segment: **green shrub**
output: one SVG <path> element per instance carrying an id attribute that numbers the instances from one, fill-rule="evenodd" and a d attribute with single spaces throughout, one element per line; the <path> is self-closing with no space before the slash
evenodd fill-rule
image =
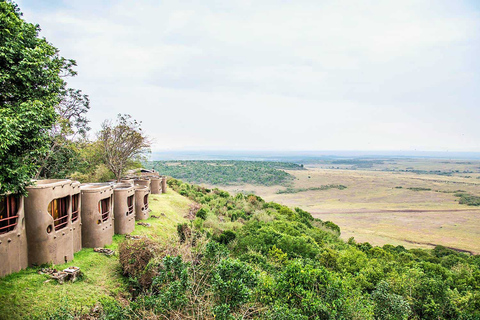
<path id="1" fill-rule="evenodd" d="M 403 297 L 389 292 L 389 284 L 385 281 L 381 281 L 377 286 L 375 290 L 372 294 L 372 298 L 375 303 L 374 313 L 375 311 L 375 318 L 381 320 L 407 320 L 411 312 L 410 307 Z"/>
<path id="2" fill-rule="evenodd" d="M 224 315 L 236 310 L 243 304 L 249 301 L 253 291 L 251 290 L 257 285 L 257 278 L 255 273 L 251 267 L 242 261 L 235 259 L 228 258 L 221 261 L 216 268 L 212 280 L 212 288 L 215 294 L 216 305 L 217 309 L 215 309 L 216 313 L 219 314 Z"/>
<path id="3" fill-rule="evenodd" d="M 203 220 L 206 220 L 207 214 L 207 210 L 205 208 L 201 208 L 197 211 L 196 216 L 197 217 Z"/>

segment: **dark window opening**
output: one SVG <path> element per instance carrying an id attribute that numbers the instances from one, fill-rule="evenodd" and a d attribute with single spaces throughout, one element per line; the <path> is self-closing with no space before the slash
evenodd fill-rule
<path id="1" fill-rule="evenodd" d="M 12 195 L 0 197 L 0 234 L 6 233 L 12 231 L 15 227 L 17 225 L 18 217 L 19 197 Z"/>
<path id="2" fill-rule="evenodd" d="M 72 196 L 72 222 L 74 222 L 78 220 L 79 214 L 79 194 L 76 194 Z"/>
<path id="3" fill-rule="evenodd" d="M 148 194 L 144 196 L 144 206 L 145 210 L 148 210 Z"/>
<path id="4" fill-rule="evenodd" d="M 108 220 L 110 211 L 110 203 L 111 199 L 109 198 L 105 198 L 107 199 L 102 199 L 99 203 L 99 212 L 101 213 L 102 221 L 104 222 Z"/>
<path id="5" fill-rule="evenodd" d="M 128 210 L 127 215 L 129 215 L 133 213 L 134 207 L 134 195 L 127 197 L 127 202 Z"/>
<path id="6" fill-rule="evenodd" d="M 55 199 L 50 202 L 48 206 L 48 213 L 53 217 L 55 230 L 58 230 L 64 228 L 68 223 L 68 214 L 69 196 L 61 198 Z"/>

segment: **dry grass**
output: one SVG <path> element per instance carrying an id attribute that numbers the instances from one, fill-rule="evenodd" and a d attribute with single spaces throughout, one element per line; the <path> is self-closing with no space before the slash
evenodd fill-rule
<path id="1" fill-rule="evenodd" d="M 252 191 L 269 201 L 273 201 L 293 207 L 299 207 L 310 212 L 316 217 L 334 222 L 340 226 L 342 231 L 342 238 L 347 239 L 352 236 L 358 241 L 363 242 L 367 241 L 375 245 L 382 245 L 387 243 L 409 247 L 431 247 L 438 244 L 480 254 L 480 209 L 458 204 L 458 198 L 451 192 L 462 190 L 475 195 L 480 195 L 480 180 L 476 178 L 479 174 L 457 174 L 453 176 L 360 170 L 340 170 L 324 169 L 311 165 L 306 171 L 287 171 L 296 177 L 293 188 L 308 188 L 331 184 L 341 184 L 348 187 L 344 190 L 334 189 L 283 194 L 276 193 L 281 187 L 270 187 L 247 185 L 221 187 L 229 192 Z M 400 168 L 412 167 L 415 163 L 422 170 L 447 170 L 452 167 L 439 160 L 429 164 L 427 160 L 407 160 L 394 164 Z M 455 164 L 460 169 L 472 169 L 480 166 L 480 162 L 469 164 Z M 430 188 L 432 191 L 414 191 L 406 188 Z"/>

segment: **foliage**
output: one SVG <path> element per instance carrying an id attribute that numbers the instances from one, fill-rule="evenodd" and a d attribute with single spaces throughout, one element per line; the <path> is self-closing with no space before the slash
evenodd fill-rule
<path id="1" fill-rule="evenodd" d="M 366 243 L 357 243 L 352 237 L 347 243 L 341 240 L 336 226 L 314 218 L 307 212 L 299 208 L 292 209 L 276 203 L 267 202 L 255 195 L 232 195 L 217 189 L 209 189 L 170 179 L 169 186 L 202 206 L 208 212 L 206 220 L 199 224 L 192 223 L 180 224 L 178 236 L 170 242 L 145 245 L 139 244 L 139 249 L 123 245 L 120 249 L 121 260 L 133 265 L 132 252 L 149 250 L 158 246 L 144 261 L 128 273 L 132 291 L 138 293 L 131 297 L 129 306 L 121 307 L 103 308 L 103 312 L 111 312 L 111 318 L 138 315 L 146 318 L 185 319 L 384 319 L 478 319 L 480 315 L 480 258 L 439 246 L 432 250 L 414 249 L 408 250 L 401 246 L 388 245 L 376 247 Z M 233 221 L 227 217 L 241 213 L 242 217 Z"/>
<path id="2" fill-rule="evenodd" d="M 480 206 L 480 196 L 471 195 L 466 193 L 458 193 L 454 195 L 458 197 L 459 197 L 459 204 L 465 204 L 471 206 Z"/>
<path id="3" fill-rule="evenodd" d="M 323 185 L 319 187 L 301 188 L 292 188 L 290 187 L 283 190 L 279 190 L 278 189 L 277 194 L 287 194 L 303 192 L 310 191 L 319 191 L 333 189 L 345 190 L 347 187 L 343 185 L 331 184 L 329 185 Z"/>
<path id="4" fill-rule="evenodd" d="M 272 185 L 287 185 L 293 181 L 293 176 L 283 170 L 304 170 L 303 166 L 292 163 L 264 161 L 235 161 L 231 160 L 225 161 L 213 160 L 211 161 L 154 161 L 154 168 L 158 171 L 178 179 L 182 179 L 192 183 L 203 183 L 219 185 L 244 184 L 250 184 L 271 186 Z"/>
<path id="5" fill-rule="evenodd" d="M 11 192 L 25 192 L 25 188 L 37 171 L 38 165 L 36 161 L 47 153 L 50 143 L 48 132 L 55 120 L 56 115 L 54 108 L 59 103 L 66 84 L 63 77 L 76 75 L 72 68 L 75 64 L 75 60 L 69 60 L 59 56 L 59 50 L 38 35 L 40 30 L 39 26 L 28 23 L 22 19 L 22 15 L 17 6 L 9 1 L 0 1 L 0 64 L 1 68 L 0 79 L 0 194 Z"/>
<path id="6" fill-rule="evenodd" d="M 375 314 L 377 319 L 394 320 L 399 320 L 408 319 L 411 312 L 408 304 L 403 297 L 393 293 L 389 293 L 389 283 L 385 281 L 382 281 L 378 283 L 376 290 L 372 294 L 372 298 L 375 303 Z"/>
<path id="7" fill-rule="evenodd" d="M 56 121 L 49 132 L 50 146 L 49 151 L 44 158 L 38 160 L 40 167 L 35 178 L 63 178 L 69 175 L 82 165 L 81 153 L 79 148 L 82 144 L 81 141 L 86 139 L 86 133 L 91 129 L 88 126 L 89 121 L 85 116 L 89 109 L 89 98 L 79 90 L 69 89 L 62 91 L 60 103 L 55 108 L 57 116 Z"/>
<path id="8" fill-rule="evenodd" d="M 406 189 L 409 189 L 407 190 L 416 191 L 431 191 L 431 188 L 417 187 L 410 187 Z"/>
<path id="9" fill-rule="evenodd" d="M 150 147 L 150 143 L 147 137 L 143 132 L 141 126 L 141 122 L 132 119 L 130 115 L 123 115 L 119 114 L 115 123 L 107 120 L 102 123 L 102 128 L 99 134 L 98 139 L 102 147 L 102 154 L 105 160 L 106 165 L 113 173 L 119 182 L 129 161 L 140 158 L 143 154 L 148 151 Z"/>

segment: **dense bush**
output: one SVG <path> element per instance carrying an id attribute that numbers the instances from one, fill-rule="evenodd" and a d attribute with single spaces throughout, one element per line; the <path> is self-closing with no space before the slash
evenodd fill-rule
<path id="1" fill-rule="evenodd" d="M 366 243 L 358 243 L 352 238 L 345 242 L 339 239 L 339 226 L 313 218 L 308 212 L 298 208 L 294 210 L 276 203 L 267 203 L 255 195 L 233 195 L 188 184 L 173 179 L 168 182 L 174 190 L 181 191 L 189 198 L 203 205 L 207 213 L 206 220 L 196 217 L 192 224 L 179 224 L 177 240 L 163 244 L 148 244 L 142 241 L 124 243 L 120 248 L 121 263 L 133 287 L 140 293 L 133 296 L 129 306 L 108 305 L 102 312 L 111 312 L 113 317 L 182 319 L 186 318 L 207 319 L 419 319 L 480 319 L 480 258 L 439 246 L 432 250 L 414 249 L 408 250 L 401 246 L 388 245 L 376 247 Z M 244 212 L 241 219 L 227 219 L 235 213 Z"/>

